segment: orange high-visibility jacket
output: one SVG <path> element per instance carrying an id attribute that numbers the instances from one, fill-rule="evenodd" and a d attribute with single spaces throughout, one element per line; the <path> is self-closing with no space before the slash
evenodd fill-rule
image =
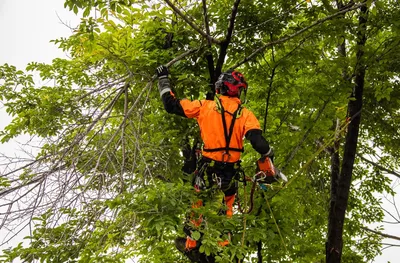
<path id="1" fill-rule="evenodd" d="M 229 133 L 230 126 L 233 118 L 232 114 L 237 110 L 240 103 L 240 99 L 235 97 L 220 96 L 219 101 L 225 112 L 225 117 L 226 129 L 224 129 L 222 118 L 222 111 L 215 101 L 209 100 L 196 100 L 192 101 L 185 99 L 177 99 L 170 89 L 170 85 L 168 77 L 161 77 L 158 84 L 161 97 L 167 112 L 172 113 L 189 118 L 195 118 L 199 125 L 202 139 L 204 143 L 203 156 L 212 159 L 216 161 L 233 163 L 240 160 L 240 154 L 243 150 L 243 141 L 244 137 L 250 140 L 252 147 L 258 152 L 263 155 L 269 152 L 270 148 L 268 143 L 262 135 L 259 122 L 252 112 L 242 106 L 241 111 L 237 116 L 234 124 L 230 141 L 228 155 L 226 152 L 226 139 L 225 132 Z"/>
<path id="2" fill-rule="evenodd" d="M 226 162 L 235 162 L 239 161 L 241 152 L 239 150 L 243 150 L 243 139 L 248 131 L 256 129 L 260 130 L 260 125 L 257 119 L 251 111 L 243 107 L 241 109 L 241 113 L 236 117 L 229 145 L 229 148 L 238 149 L 238 150 L 230 150 L 226 155 L 225 150 L 213 151 L 207 151 L 209 150 L 221 148 L 226 148 L 226 139 L 224 133 L 224 128 L 221 113 L 215 101 L 207 100 L 198 100 L 192 101 L 184 99 L 180 100 L 180 104 L 186 117 L 196 119 L 199 125 L 202 139 L 204 143 L 203 156 L 217 161 Z M 228 133 L 233 117 L 233 113 L 237 110 L 240 103 L 240 99 L 235 97 L 221 96 L 219 98 L 224 109 L 225 113 L 226 128 Z"/>

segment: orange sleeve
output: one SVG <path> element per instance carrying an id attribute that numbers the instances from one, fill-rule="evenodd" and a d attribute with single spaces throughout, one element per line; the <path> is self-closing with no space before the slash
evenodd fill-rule
<path id="1" fill-rule="evenodd" d="M 246 109 L 244 109 L 246 114 L 245 122 L 244 127 L 244 134 L 246 134 L 249 130 L 253 130 L 256 129 L 261 130 L 259 121 L 258 120 L 252 112 Z"/>
<path id="2" fill-rule="evenodd" d="M 198 100 L 191 101 L 187 99 L 183 99 L 179 101 L 181 105 L 187 118 L 196 118 L 199 116 L 200 112 L 200 110 L 203 104 L 202 101 Z"/>

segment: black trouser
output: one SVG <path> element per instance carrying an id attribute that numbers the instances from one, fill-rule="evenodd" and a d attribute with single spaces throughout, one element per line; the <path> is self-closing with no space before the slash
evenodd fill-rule
<path id="1" fill-rule="evenodd" d="M 219 189 L 223 192 L 225 196 L 231 196 L 237 193 L 237 183 L 235 179 L 238 173 L 239 163 L 227 163 L 217 162 L 207 158 L 203 157 L 200 161 L 198 167 L 198 173 L 195 177 L 192 183 L 195 188 L 196 186 L 196 176 L 201 178 L 204 182 L 204 188 L 209 189 L 213 187 Z"/>
<path id="2" fill-rule="evenodd" d="M 229 219 L 233 214 L 233 204 L 235 199 L 235 195 L 237 191 L 237 182 L 235 178 L 240 167 L 238 163 L 223 163 L 214 161 L 203 157 L 200 161 L 192 182 L 194 187 L 199 195 L 199 200 L 192 205 L 193 210 L 204 205 L 204 202 L 213 198 L 214 193 L 213 189 L 220 190 L 224 193 L 224 198 L 223 203 L 225 203 L 227 210 L 223 209 L 219 214 L 225 214 Z M 200 247 L 200 242 L 197 242 L 191 238 L 192 231 L 199 228 L 203 221 L 203 215 L 192 211 L 184 227 L 184 231 L 187 235 L 186 249 L 188 250 Z M 230 241 L 225 241 L 222 246 L 228 245 Z"/>

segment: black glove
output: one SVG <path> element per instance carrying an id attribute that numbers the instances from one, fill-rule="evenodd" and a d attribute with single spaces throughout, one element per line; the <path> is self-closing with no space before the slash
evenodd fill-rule
<path id="1" fill-rule="evenodd" d="M 157 66 L 156 73 L 158 77 L 159 78 L 163 78 L 168 77 L 168 68 L 166 66 L 162 65 L 158 67 Z"/>

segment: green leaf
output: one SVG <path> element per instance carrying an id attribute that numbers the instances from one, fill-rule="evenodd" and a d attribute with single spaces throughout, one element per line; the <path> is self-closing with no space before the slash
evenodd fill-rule
<path id="1" fill-rule="evenodd" d="M 194 231 L 191 233 L 191 237 L 196 240 L 199 240 L 201 236 L 200 232 L 196 231 Z"/>
<path id="2" fill-rule="evenodd" d="M 88 17 L 90 14 L 91 9 L 92 8 L 89 7 L 85 8 L 85 9 L 82 16 L 84 17 Z"/>

